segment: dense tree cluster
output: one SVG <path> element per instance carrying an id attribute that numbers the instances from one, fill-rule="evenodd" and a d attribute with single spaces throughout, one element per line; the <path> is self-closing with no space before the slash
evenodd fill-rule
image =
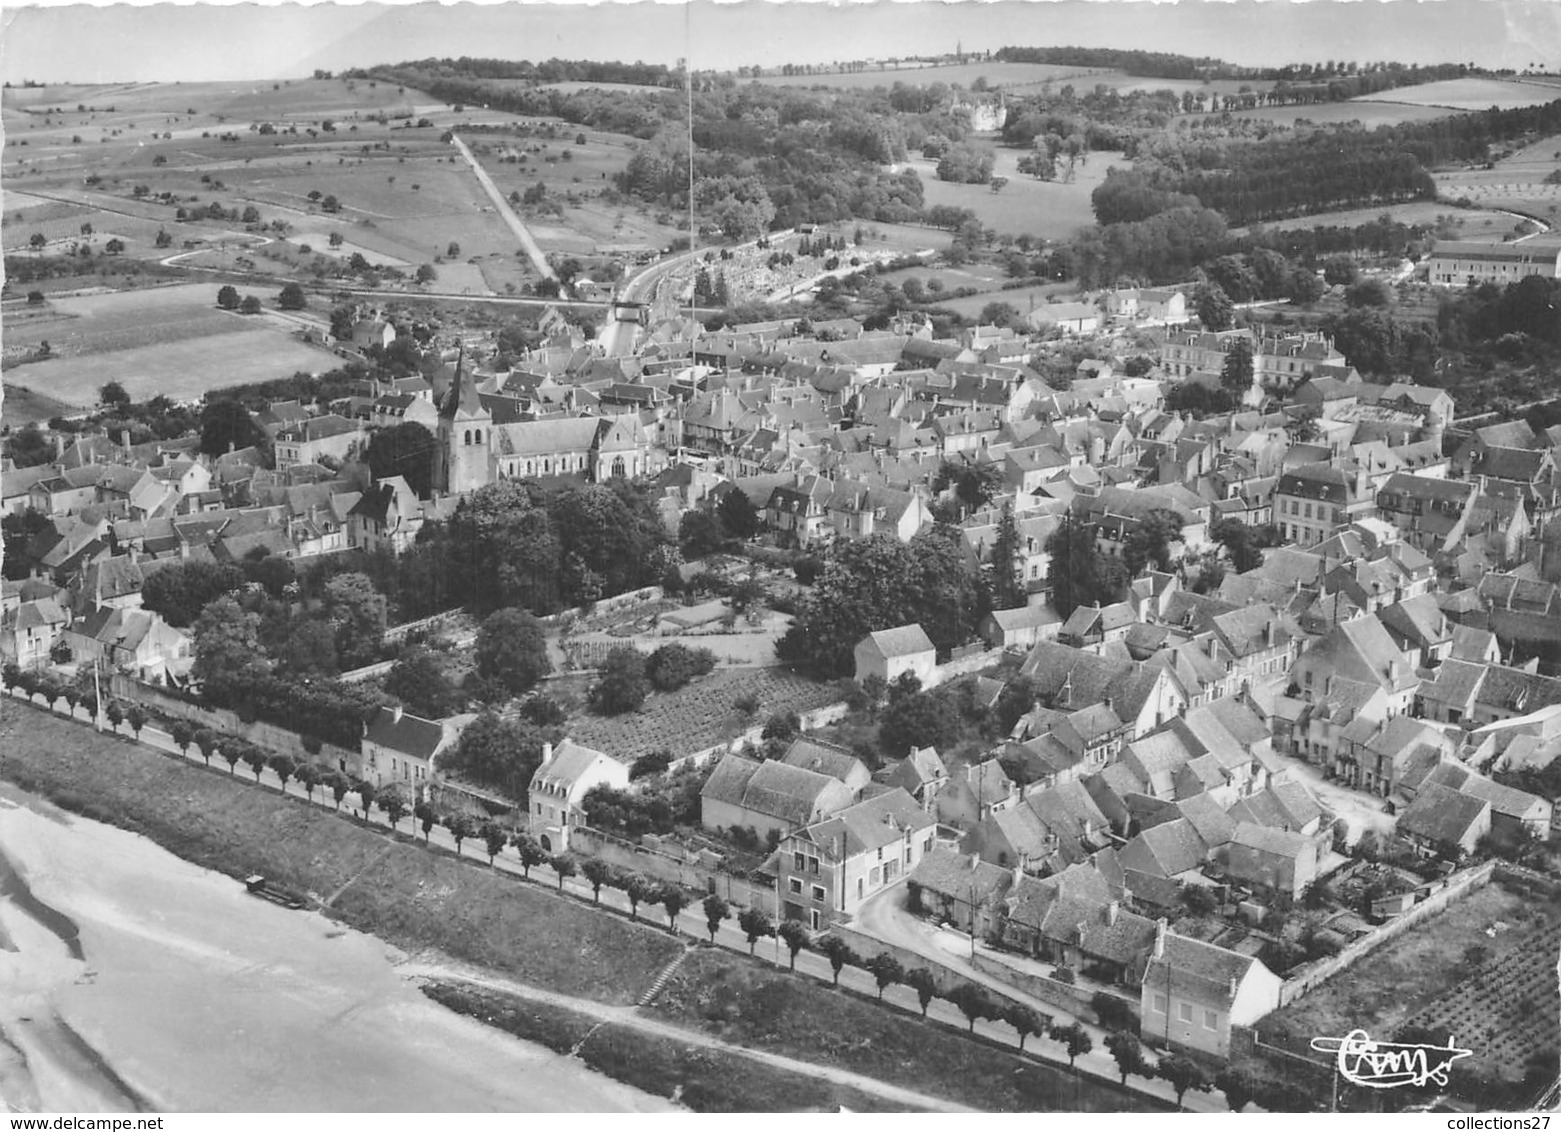
<path id="1" fill-rule="evenodd" d="M 854 647 L 867 632 L 919 623 L 942 655 L 971 639 L 990 605 L 983 576 L 965 556 L 956 530 L 939 525 L 920 533 L 907 544 L 889 535 L 838 542 L 831 547 L 823 571 L 800 606 L 795 622 L 778 645 L 779 656 L 820 676 L 835 677 L 852 673 Z"/>

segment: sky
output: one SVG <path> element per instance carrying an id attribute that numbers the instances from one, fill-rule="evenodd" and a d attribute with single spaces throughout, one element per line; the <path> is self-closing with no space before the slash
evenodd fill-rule
<path id="1" fill-rule="evenodd" d="M 79 82 L 193 81 L 293 78 L 313 72 L 439 56 L 620 59 L 672 64 L 689 55 L 697 69 L 728 69 L 747 64 L 822 63 L 845 59 L 995 49 L 1009 44 L 1114 46 L 1213 56 L 1250 66 L 1336 59 L 1474 63 L 1491 67 L 1561 69 L 1561 4 L 1553 0 L 1155 0 L 882 0 L 872 3 L 758 0 L 718 3 L 603 2 L 594 4 L 543 0 L 504 3 L 220 4 L 215 3 L 74 5 L 0 0 L 0 74 L 6 81 Z"/>

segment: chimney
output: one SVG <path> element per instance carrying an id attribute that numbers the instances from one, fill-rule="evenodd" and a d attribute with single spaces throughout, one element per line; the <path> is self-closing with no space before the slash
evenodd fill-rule
<path id="1" fill-rule="evenodd" d="M 554 750 L 552 742 L 544 742 L 542 746 L 542 760 L 541 765 L 546 766 L 552 759 Z"/>
<path id="2" fill-rule="evenodd" d="M 1236 996 L 1238 989 L 1238 978 L 1232 975 L 1229 980 L 1229 996 L 1233 1001 Z"/>
<path id="3" fill-rule="evenodd" d="M 1168 925 L 1167 919 L 1162 917 L 1156 921 L 1156 933 L 1153 953 L 1154 959 L 1164 959 L 1165 943 Z"/>
<path id="4" fill-rule="evenodd" d="M 120 434 L 122 450 L 129 455 L 131 448 L 131 431 L 127 428 L 121 430 Z"/>
<path id="5" fill-rule="evenodd" d="M 391 707 L 392 718 L 394 723 L 399 723 L 403 716 L 403 704 L 397 703 Z"/>
<path id="6" fill-rule="evenodd" d="M 1114 926 L 1117 922 L 1120 909 L 1120 902 L 1117 900 L 1111 900 L 1107 906 L 1105 914 L 1105 921 L 1108 926 Z"/>

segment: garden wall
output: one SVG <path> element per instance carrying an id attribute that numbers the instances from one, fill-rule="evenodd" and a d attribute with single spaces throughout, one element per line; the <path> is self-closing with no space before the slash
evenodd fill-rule
<path id="1" fill-rule="evenodd" d="M 972 962 L 977 969 L 1033 997 L 1057 1006 L 1070 1012 L 1099 1021 L 1091 1005 L 1091 999 L 1097 990 L 1103 990 L 1127 1004 L 1137 1018 L 1140 1002 L 1139 998 L 1126 996 L 1109 988 L 1071 984 L 1016 968 L 978 948 Z"/>
<path id="2" fill-rule="evenodd" d="M 1280 1007 L 1288 1004 L 1341 971 L 1345 970 L 1378 947 L 1444 909 L 1451 902 L 1473 893 L 1490 882 L 1496 862 L 1488 861 L 1479 866 L 1451 876 L 1441 882 L 1441 887 L 1424 898 L 1407 911 L 1346 947 L 1336 955 L 1301 968 L 1281 985 L 1279 998 Z"/>
<path id="3" fill-rule="evenodd" d="M 654 879 L 676 884 L 703 895 L 713 893 L 735 906 L 743 908 L 756 906 L 774 918 L 779 915 L 775 890 L 744 877 L 733 875 L 689 856 L 680 850 L 654 849 L 587 827 L 576 827 L 570 834 L 571 848 L 584 855 L 597 858 L 617 867 L 640 873 Z"/>
<path id="4" fill-rule="evenodd" d="M 933 677 L 928 683 L 928 687 L 940 685 L 958 677 L 985 670 L 1000 662 L 1005 654 L 1002 648 L 977 649 L 963 654 L 956 654 L 949 662 L 935 667 Z"/>
<path id="5" fill-rule="evenodd" d="M 435 632 L 454 624 L 464 624 L 467 616 L 464 610 L 449 610 L 425 618 L 386 628 L 383 635 L 383 641 L 387 644 L 399 644 L 412 634 L 420 631 Z"/>
<path id="6" fill-rule="evenodd" d="M 906 972 L 919 968 L 926 969 L 931 974 L 939 996 L 946 997 L 958 987 L 975 981 L 956 971 L 914 951 L 870 936 L 841 922 L 830 924 L 829 932 L 843 940 L 865 960 L 882 953 L 888 953 L 898 960 Z M 982 990 L 990 993 L 991 989 L 983 984 L 976 983 Z"/>
<path id="7" fill-rule="evenodd" d="M 112 696 L 122 701 L 139 703 L 150 712 L 167 719 L 183 719 L 198 727 L 207 728 L 220 733 L 236 734 L 274 753 L 283 754 L 325 769 L 342 770 L 356 777 L 361 776 L 361 752 L 323 742 L 319 753 L 313 754 L 304 748 L 301 735 L 270 722 L 259 720 L 245 724 L 232 710 L 205 707 L 172 695 L 116 672 L 109 683 Z"/>
<path id="8" fill-rule="evenodd" d="M 688 765 L 701 766 L 713 758 L 718 758 L 747 744 L 762 742 L 763 722 L 730 739 L 676 759 L 668 768 L 674 770 Z M 800 730 L 806 732 L 822 728 L 845 718 L 849 713 L 850 707 L 846 701 L 838 701 L 799 714 Z"/>

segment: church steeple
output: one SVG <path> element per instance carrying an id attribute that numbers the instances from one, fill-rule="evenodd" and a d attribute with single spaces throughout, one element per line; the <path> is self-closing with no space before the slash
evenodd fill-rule
<path id="1" fill-rule="evenodd" d="M 454 375 L 439 404 L 438 436 L 440 443 L 437 450 L 440 464 L 438 480 L 442 490 L 454 494 L 464 494 L 491 481 L 492 473 L 489 453 L 493 418 L 483 405 L 474 384 L 464 370 L 464 346 L 459 351 Z"/>
<path id="2" fill-rule="evenodd" d="M 472 417 L 484 415 L 484 411 L 474 385 L 464 373 L 464 343 L 459 348 L 455 373 L 439 407 L 441 417 L 449 419 Z"/>

